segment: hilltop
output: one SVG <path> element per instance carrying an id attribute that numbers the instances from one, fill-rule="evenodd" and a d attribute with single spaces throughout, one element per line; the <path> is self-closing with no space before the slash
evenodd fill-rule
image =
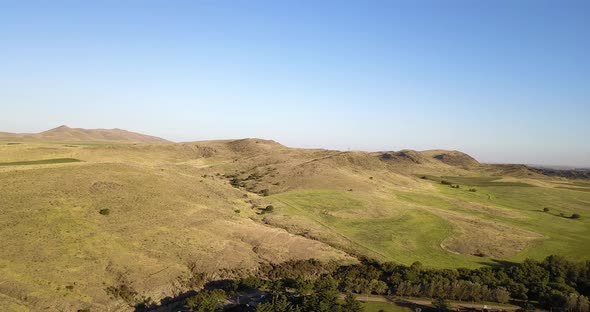
<path id="1" fill-rule="evenodd" d="M 14 141 L 18 142 L 22 141 L 35 142 L 90 142 L 133 143 L 159 143 L 170 142 L 161 138 L 138 133 L 120 129 L 93 129 L 71 128 L 62 124 L 62 126 L 38 133 L 31 134 L 23 133 L 25 134 L 0 132 L 0 141 Z"/>
<path id="2" fill-rule="evenodd" d="M 364 152 L 290 148 L 270 140 L 250 139 L 154 144 L 87 144 L 63 138 L 82 136 L 76 129 L 60 127 L 33 144 L 35 136 L 0 144 L 0 305 L 35 310 L 51 307 L 57 310 L 130 310 L 128 301 L 111 299 L 108 287 L 125 285 L 143 296 L 157 300 L 185 292 L 196 279 L 216 279 L 242 276 L 255 272 L 263 264 L 315 258 L 326 262 L 355 263 L 361 256 L 408 265 L 416 261 L 433 268 L 465 267 L 474 268 L 503 261 L 521 261 L 525 258 L 541 259 L 550 254 L 558 254 L 573 259 L 590 258 L 590 182 L 544 175 L 523 165 L 484 165 L 465 153 L 445 150 Z M 57 137 L 69 143 L 58 143 L 48 137 Z M 105 135 L 98 138 L 115 139 Z"/>

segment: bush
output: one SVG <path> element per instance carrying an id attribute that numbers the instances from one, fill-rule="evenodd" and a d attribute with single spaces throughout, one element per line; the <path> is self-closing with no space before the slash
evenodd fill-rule
<path id="1" fill-rule="evenodd" d="M 471 188 L 467 191 L 472 192 L 476 192 L 477 190 L 475 188 Z"/>
<path id="2" fill-rule="evenodd" d="M 272 205 L 269 205 L 265 207 L 264 211 L 267 212 L 273 212 L 274 208 Z"/>
<path id="3" fill-rule="evenodd" d="M 242 180 L 236 177 L 233 177 L 230 179 L 230 183 L 233 187 L 238 188 L 241 186 L 242 182 Z"/>
<path id="4" fill-rule="evenodd" d="M 101 215 L 108 215 L 110 214 L 110 210 L 105 208 L 106 209 L 100 209 L 99 212 Z"/>
<path id="5" fill-rule="evenodd" d="M 234 212 L 238 214 L 241 212 L 240 209 L 235 209 Z"/>
<path id="6" fill-rule="evenodd" d="M 551 210 L 549 208 L 545 207 L 544 209 L 543 207 L 543 212 L 548 212 Z"/>
<path id="7" fill-rule="evenodd" d="M 573 213 L 570 218 L 573 219 L 578 219 L 582 217 L 578 214 L 577 213 Z"/>
<path id="8" fill-rule="evenodd" d="M 452 185 L 452 183 L 446 180 L 441 180 L 441 184 L 446 185 Z"/>
<path id="9" fill-rule="evenodd" d="M 259 192 L 261 194 L 259 195 L 265 196 L 269 196 L 270 192 L 268 189 L 264 189 Z"/>

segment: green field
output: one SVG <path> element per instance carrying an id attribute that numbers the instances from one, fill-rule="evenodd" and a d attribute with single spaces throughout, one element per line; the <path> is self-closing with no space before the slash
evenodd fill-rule
<path id="1" fill-rule="evenodd" d="M 301 226 L 327 232 L 324 239 L 358 253 L 370 255 L 380 259 L 409 264 L 415 261 L 434 267 L 475 267 L 485 263 L 493 263 L 494 255 L 480 256 L 453 253 L 441 247 L 441 243 L 453 236 L 462 235 L 452 243 L 469 251 L 469 244 L 480 244 L 484 249 L 486 241 L 501 236 L 490 249 L 509 261 L 520 261 L 528 257 L 540 259 L 550 254 L 560 254 L 572 259 L 585 259 L 590 257 L 590 197 L 588 192 L 549 187 L 540 187 L 518 182 L 496 182 L 497 177 L 445 177 L 440 178 L 462 186 L 457 189 L 432 181 L 433 190 L 427 191 L 392 192 L 390 200 L 369 198 L 348 192 L 325 190 L 308 190 L 283 193 L 272 196 L 282 208 L 279 212 L 289 217 Z M 574 212 L 583 216 L 579 219 L 569 218 Z M 532 236 L 526 241 L 522 238 L 523 234 Z M 543 212 L 543 208 L 549 208 L 549 212 Z M 468 191 L 475 186 L 476 192 Z"/>
<path id="2" fill-rule="evenodd" d="M 439 185 L 440 192 L 446 196 L 460 199 L 471 202 L 492 205 L 518 212 L 522 214 L 527 218 L 508 218 L 496 215 L 489 215 L 487 218 L 501 221 L 522 228 L 542 234 L 546 237 L 510 260 L 519 260 L 530 257 L 539 259 L 552 253 L 565 255 L 572 259 L 587 259 L 590 255 L 590 248 L 588 248 L 588 240 L 590 236 L 590 193 L 558 188 L 536 187 L 499 187 L 495 186 L 481 187 L 474 193 L 459 189 L 453 189 Z M 568 218 L 574 213 L 579 213 L 583 217 L 577 220 Z M 548 208 L 550 212 L 543 212 L 543 208 Z"/>

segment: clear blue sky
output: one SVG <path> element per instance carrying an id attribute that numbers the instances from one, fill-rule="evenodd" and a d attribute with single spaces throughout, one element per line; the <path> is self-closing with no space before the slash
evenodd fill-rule
<path id="1" fill-rule="evenodd" d="M 456 149 L 469 153 L 482 161 L 590 166 L 590 1 L 252 1 L 0 1 L 0 131 L 37 132 L 63 124 L 86 128 L 124 128 L 180 141 L 228 138 L 258 137 L 276 140 L 288 146 L 370 150 L 429 149 L 433 148 Z"/>

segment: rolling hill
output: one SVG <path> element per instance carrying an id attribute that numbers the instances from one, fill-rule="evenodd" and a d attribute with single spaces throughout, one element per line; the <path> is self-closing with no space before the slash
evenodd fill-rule
<path id="1" fill-rule="evenodd" d="M 125 301 L 111 299 L 107 287 L 126 282 L 141 295 L 157 300 L 188 290 L 187 281 L 200 273 L 211 279 L 240 276 L 256 270 L 261 264 L 313 258 L 341 263 L 355 262 L 360 256 L 408 264 L 418 260 L 426 266 L 439 268 L 474 267 L 494 264 L 498 261 L 521 261 L 527 257 L 540 259 L 550 254 L 560 254 L 572 259 L 587 259 L 590 255 L 590 182 L 542 174 L 525 166 L 482 164 L 465 153 L 444 150 L 363 152 L 289 148 L 273 141 L 258 139 L 228 140 L 159 144 L 111 144 L 105 142 L 121 142 L 122 137 L 134 141 L 144 137 L 124 136 L 122 130 L 100 135 L 100 130 L 83 130 L 60 127 L 38 137 L 29 134 L 25 140 L 0 143 L 0 305 L 14 311 L 59 310 L 123 311 L 131 309 Z M 84 135 L 101 144 L 84 144 Z M 574 213 L 581 215 L 580 219 L 569 218 Z"/>
<path id="2" fill-rule="evenodd" d="M 63 125 L 56 128 L 34 134 L 23 134 L 0 132 L 0 141 L 26 141 L 31 142 L 35 141 L 48 142 L 84 142 L 89 143 L 100 142 L 123 143 L 159 143 L 170 142 L 164 139 L 120 129 L 89 129 L 73 128 Z"/>

